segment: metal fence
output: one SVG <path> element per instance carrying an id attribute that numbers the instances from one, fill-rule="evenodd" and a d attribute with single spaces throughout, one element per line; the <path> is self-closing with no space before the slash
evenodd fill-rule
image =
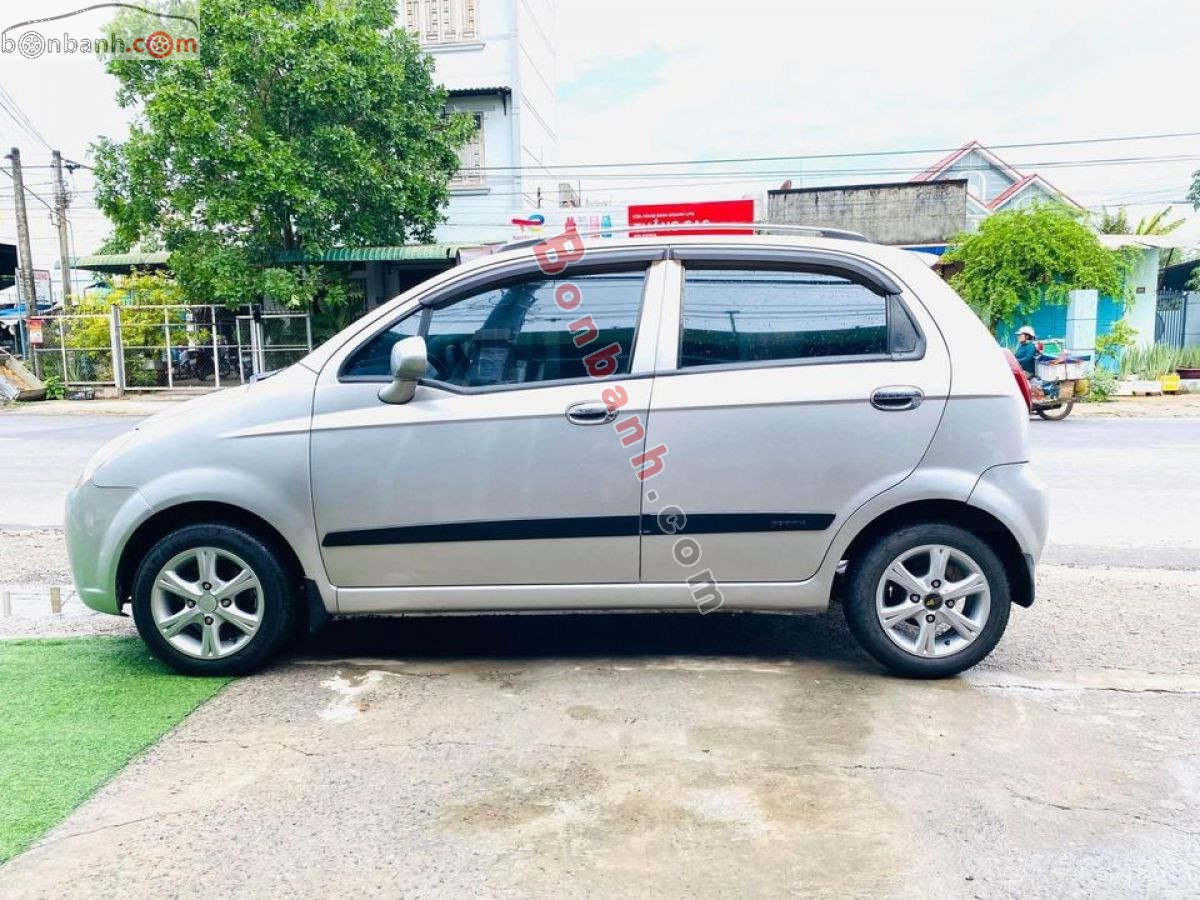
<path id="1" fill-rule="evenodd" d="M 1157 300 L 1155 324 L 1155 341 L 1182 348 L 1185 342 L 1187 319 L 1187 295 L 1180 291 L 1159 291 Z"/>
<path id="2" fill-rule="evenodd" d="M 235 315 L 222 306 L 114 306 L 105 314 L 66 314 L 42 317 L 42 344 L 34 350 L 34 365 L 41 376 L 55 375 L 68 387 L 111 386 L 119 390 L 210 390 L 245 382 L 254 375 L 292 364 L 312 349 L 311 319 L 307 314 L 279 313 Z"/>

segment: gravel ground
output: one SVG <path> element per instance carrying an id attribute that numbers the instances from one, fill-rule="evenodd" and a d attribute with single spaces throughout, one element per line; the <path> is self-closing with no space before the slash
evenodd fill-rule
<path id="1" fill-rule="evenodd" d="M 8 592 L 12 615 L 5 616 L 0 609 L 0 637 L 109 635 L 116 634 L 132 634 L 135 630 L 131 619 L 98 614 L 83 605 L 73 588 L 61 529 L 0 531 L 0 592 Z M 51 612 L 50 590 L 53 586 L 61 589 L 62 610 L 58 615 Z"/>
<path id="2" fill-rule="evenodd" d="M 1127 417 L 1140 418 L 1147 417 L 1184 418 L 1200 416 L 1200 392 L 1175 395 L 1122 397 L 1102 403 L 1081 402 L 1076 404 L 1071 414 L 1073 416 L 1102 417 Z"/>

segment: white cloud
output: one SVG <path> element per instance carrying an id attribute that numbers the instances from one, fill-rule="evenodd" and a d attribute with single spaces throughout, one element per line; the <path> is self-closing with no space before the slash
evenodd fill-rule
<path id="1" fill-rule="evenodd" d="M 1186 93 L 1194 89 L 1200 18 L 1190 4 L 1104 0 L 1052 4 L 1017 0 L 1003 4 L 843 2 L 828 4 L 742 0 L 736 3 L 612 0 L 603 4 L 566 4 L 558 9 L 559 69 L 567 59 L 590 80 L 603 81 L 608 60 L 622 88 L 601 105 L 573 106 L 567 97 L 560 105 L 560 158 L 564 163 L 645 159 L 691 159 L 956 146 L 972 138 L 999 144 L 1200 130 L 1200 118 L 1190 113 Z M 1157 164 L 1044 169 L 1044 175 L 1087 205 L 1136 198 L 1183 199 L 1193 170 L 1200 168 L 1200 139 L 1004 150 L 1015 166 L 1093 158 L 1188 154 L 1196 160 Z M 741 167 L 773 172 L 750 184 L 676 188 L 663 194 L 738 195 L 739 187 L 763 189 L 810 170 L 847 168 L 846 162 L 813 161 L 800 168 L 776 163 Z M 636 79 L 619 65 L 637 54 L 658 56 L 651 83 L 643 89 L 626 89 Z M 916 169 L 936 158 L 928 154 L 858 164 Z M 908 172 L 870 176 L 876 180 L 903 180 Z M 585 188 L 611 185 L 583 174 Z"/>
<path id="2" fill-rule="evenodd" d="M 1196 62 L 1200 55 L 1200 17 L 1193 3 L 1114 0 L 903 3 L 842 0 L 838 3 L 686 0 L 607 0 L 557 4 L 557 71 L 569 88 L 560 100 L 560 160 L 566 163 L 779 155 L 955 146 L 972 137 L 997 144 L 1200 129 L 1195 107 Z M 54 147 L 79 160 L 98 134 L 123 135 L 129 115 L 113 101 L 115 83 L 96 60 L 51 63 L 0 57 L 0 81 Z M 1042 169 L 1045 176 L 1087 205 L 1133 199 L 1182 200 L 1200 160 L 1144 165 Z M 849 168 L 848 162 L 814 161 L 799 165 L 768 163 L 730 168 L 768 172 L 754 180 L 719 174 L 714 183 L 647 189 L 644 180 L 583 179 L 587 194 L 642 200 L 737 196 L 824 169 Z M 1102 157 L 1179 154 L 1200 157 L 1200 139 L 1003 151 L 1014 165 Z M 90 206 L 91 178 L 82 170 L 73 178 L 79 193 L 71 215 L 76 249 L 88 253 L 108 232 L 102 216 Z M 5 24 L 79 8 L 79 0 L 8 0 L 1 14 Z M 47 210 L 31 200 L 30 212 L 37 265 L 48 266 L 58 253 Z M 48 164 L 49 151 L 0 114 L 2 147 L 19 144 L 29 165 Z M 11 182 L 0 178 L 0 237 L 13 234 Z M 933 160 L 930 154 L 857 163 L 918 169 Z M 48 169 L 31 169 L 29 183 L 49 200 Z M 863 176 L 872 180 L 899 180 L 908 173 Z M 1154 203 L 1132 207 L 1137 215 Z"/>

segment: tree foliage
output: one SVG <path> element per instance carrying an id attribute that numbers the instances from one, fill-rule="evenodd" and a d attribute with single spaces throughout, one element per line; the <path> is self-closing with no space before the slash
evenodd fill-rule
<path id="1" fill-rule="evenodd" d="M 1137 226 L 1131 226 L 1126 208 L 1122 206 L 1113 214 L 1105 207 L 1096 220 L 1096 228 L 1099 233 L 1113 235 L 1165 235 L 1171 233 L 1184 224 L 1184 217 L 1171 218 L 1171 206 L 1138 220 Z"/>
<path id="2" fill-rule="evenodd" d="M 397 27 L 393 0 L 193 0 L 181 9 L 197 19 L 199 59 L 173 61 L 120 57 L 107 63 L 118 82 L 118 103 L 138 110 L 125 142 L 102 139 L 94 145 L 98 205 L 115 225 L 107 249 L 167 249 L 187 302 L 242 304 L 266 295 L 298 307 L 319 299 L 335 304 L 341 296 L 339 283 L 321 268 L 271 266 L 278 252 L 314 253 L 335 245 L 396 243 L 430 238 L 448 196 L 448 181 L 458 166 L 457 150 L 473 125 L 467 117 L 445 114 L 445 93 L 433 84 L 431 61 L 407 32 Z"/>
<path id="3" fill-rule="evenodd" d="M 211 329 L 193 323 L 186 307 L 181 306 L 184 292 L 175 281 L 163 272 L 134 272 L 129 275 L 114 277 L 111 291 L 103 295 L 91 293 L 78 300 L 72 311 L 75 315 L 63 320 L 62 344 L 68 349 L 65 355 L 66 371 L 61 371 L 64 359 L 55 354 L 44 355 L 43 361 L 55 374 L 72 381 L 107 381 L 113 378 L 110 327 L 110 308 L 121 306 L 121 337 L 125 352 L 126 380 L 130 386 L 155 385 L 154 364 L 164 360 L 169 346 L 196 345 L 205 346 L 212 341 Z"/>
<path id="4" fill-rule="evenodd" d="M 1124 300 L 1126 261 L 1119 252 L 1105 249 L 1094 234 L 1073 211 L 1060 204 L 1039 204 L 1027 208 L 997 213 L 982 221 L 978 231 L 960 236 L 952 249 L 943 258 L 947 264 L 961 263 L 961 270 L 951 277 L 950 283 L 991 329 L 1025 318 L 1042 305 L 1067 304 L 1071 290 L 1096 289 L 1102 294 Z"/>

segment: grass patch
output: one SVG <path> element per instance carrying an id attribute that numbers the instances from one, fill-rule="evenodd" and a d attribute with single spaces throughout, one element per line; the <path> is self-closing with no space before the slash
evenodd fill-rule
<path id="1" fill-rule="evenodd" d="M 139 638 L 48 639 L 0 641 L 0 863 L 17 854 L 64 817 L 135 756 L 221 688 L 229 679 L 191 678 L 175 674 L 154 659 Z"/>

